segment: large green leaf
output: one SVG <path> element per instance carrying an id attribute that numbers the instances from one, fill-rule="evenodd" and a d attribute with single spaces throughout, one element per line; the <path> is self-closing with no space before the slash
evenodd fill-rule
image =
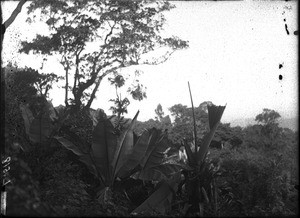
<path id="1" fill-rule="evenodd" d="M 130 176 L 131 172 L 138 166 L 140 162 L 143 158 L 146 152 L 146 151 L 151 139 L 151 134 L 150 130 L 145 130 L 139 138 L 137 142 L 135 144 L 132 152 L 129 156 L 126 162 L 121 168 L 118 174 L 119 177 L 123 178 L 129 176 Z"/>
<path id="2" fill-rule="evenodd" d="M 78 156 L 80 161 L 84 163 L 92 174 L 93 174 L 97 177 L 99 177 L 98 173 L 93 162 L 91 158 L 90 153 L 86 153 L 84 152 L 78 147 L 73 143 L 67 139 L 63 137 L 55 136 L 54 138 L 58 140 L 59 143 L 67 149 L 71 151 Z"/>
<path id="3" fill-rule="evenodd" d="M 133 119 L 129 125 L 123 128 L 123 129 L 119 135 L 111 121 L 104 116 L 99 116 L 98 123 L 95 128 L 93 134 L 93 140 L 91 150 L 91 156 L 94 163 L 97 169 L 100 174 L 105 186 L 112 186 L 113 182 L 119 171 L 124 164 L 127 160 L 129 155 L 132 153 L 133 143 L 133 130 L 139 111 L 138 111 Z"/>
<path id="4" fill-rule="evenodd" d="M 226 106 L 217 106 L 213 105 L 209 106 L 208 104 L 208 112 L 209 120 L 210 132 L 205 135 L 205 136 L 198 152 L 198 164 L 201 164 L 208 150 L 208 148 L 212 140 L 217 128 L 219 124 L 224 111 Z"/>
<path id="5" fill-rule="evenodd" d="M 112 163 L 113 171 L 113 179 L 115 178 L 120 169 L 123 165 L 128 159 L 129 156 L 132 152 L 134 143 L 134 139 L 133 130 L 139 111 L 138 111 L 128 127 L 123 130 L 121 134 L 117 139 L 117 145 Z"/>
<path id="6" fill-rule="evenodd" d="M 19 106 L 21 111 L 24 122 L 25 127 L 25 131 L 28 136 L 29 136 L 30 126 L 34 118 L 32 113 L 31 110 L 30 110 L 28 105 L 20 104 L 20 106 Z"/>
<path id="7" fill-rule="evenodd" d="M 162 182 L 158 184 L 156 189 L 152 195 L 147 199 L 138 207 L 130 214 L 136 215 L 134 214 L 145 214 L 152 215 L 155 213 L 159 213 L 163 215 L 169 209 L 174 195 L 174 191 L 173 186 L 174 186 L 174 182 L 169 183 L 165 181 L 162 181 Z"/>
<path id="8" fill-rule="evenodd" d="M 42 113 L 32 120 L 29 131 L 29 137 L 32 142 L 36 143 L 40 142 L 40 143 L 44 141 L 50 136 L 52 129 L 51 119 L 47 113 Z"/>
<path id="9" fill-rule="evenodd" d="M 45 110 L 48 115 L 49 113 L 49 117 L 52 122 L 58 120 L 59 118 L 57 114 L 57 112 L 53 106 L 52 102 L 51 101 L 47 101 L 45 104 L 45 109 L 43 110 Z"/>
<path id="10" fill-rule="evenodd" d="M 112 161 L 113 163 L 114 156 L 117 146 L 117 137 L 114 131 L 114 128 L 111 122 L 104 116 L 100 116 L 97 124 L 93 132 L 93 139 L 91 149 L 91 156 L 94 163 L 98 171 L 101 172 L 101 177 L 103 182 L 105 186 L 109 186 L 112 182 L 113 168 Z"/>
<path id="11" fill-rule="evenodd" d="M 179 162 L 174 159 L 174 157 L 169 157 L 164 160 L 160 163 L 156 165 L 146 168 L 140 171 L 139 175 L 138 173 L 138 178 L 143 180 L 147 180 L 160 181 L 169 179 L 174 175 L 181 171 L 182 169 L 189 170 L 193 170 L 189 166 L 183 163 Z"/>
<path id="12" fill-rule="evenodd" d="M 162 163 L 161 162 L 164 157 L 164 155 L 163 153 L 167 148 L 167 146 L 164 133 L 163 135 L 162 132 L 162 131 L 155 128 L 153 128 L 149 131 L 151 131 L 151 138 L 148 146 L 144 156 L 140 164 L 143 169 L 149 164 L 153 164 L 152 160 L 156 164 Z"/>
<path id="13" fill-rule="evenodd" d="M 174 160 L 173 161 L 173 157 L 169 158 L 166 155 L 166 151 L 169 146 L 169 144 L 165 133 L 163 133 L 159 130 L 153 128 L 151 131 L 151 138 L 144 156 L 140 162 L 141 171 L 136 175 L 139 179 L 146 180 L 153 180 L 160 181 L 163 179 L 169 178 L 170 176 L 184 168 L 184 165 Z"/>

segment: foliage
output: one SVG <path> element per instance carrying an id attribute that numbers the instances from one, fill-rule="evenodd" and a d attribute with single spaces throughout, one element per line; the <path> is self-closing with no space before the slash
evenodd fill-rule
<path id="1" fill-rule="evenodd" d="M 163 131 L 153 128 L 149 130 L 145 130 L 136 143 L 133 148 L 132 152 L 129 156 L 127 161 L 122 169 L 126 169 L 125 172 L 138 173 L 133 177 L 145 180 L 160 181 L 170 179 L 171 176 L 179 172 L 183 168 L 185 168 L 185 166 L 175 160 L 174 156 L 168 156 L 166 150 L 171 147 L 170 142 L 167 138 L 166 132 L 162 133 Z"/>
<path id="2" fill-rule="evenodd" d="M 104 187 L 112 187 L 117 177 L 129 176 L 138 171 L 140 171 L 137 177 L 148 180 L 161 180 L 170 174 L 179 170 L 176 162 L 173 162 L 166 158 L 164 152 L 168 147 L 166 136 L 156 129 L 145 131 L 134 144 L 134 137 L 132 129 L 138 113 L 130 123 L 124 125 L 123 129 L 117 129 L 113 119 L 107 119 L 105 113 L 101 115 L 97 125 L 93 131 L 92 146 L 83 149 L 64 137 L 56 137 L 57 140 L 65 147 L 70 150 L 75 154 L 79 156 L 79 160 L 86 164 L 89 169 L 101 182 Z"/>
<path id="3" fill-rule="evenodd" d="M 164 115 L 164 114 L 161 104 L 158 104 L 156 110 L 155 108 L 155 113 L 156 115 L 155 119 L 161 121 L 163 119 Z"/>
<path id="4" fill-rule="evenodd" d="M 53 83 L 59 79 L 57 76 L 41 74 L 37 71 L 27 67 L 23 69 L 11 66 L 7 66 L 1 70 L 2 77 L 1 86 L 4 88 L 3 93 L 4 106 L 5 114 L 5 128 L 8 135 L 13 144 L 17 143 L 21 146 L 23 150 L 27 150 L 30 143 L 26 136 L 32 134 L 36 136 L 34 142 L 40 141 L 40 134 L 34 134 L 42 129 L 36 127 L 43 125 L 45 126 L 49 124 L 45 121 L 41 124 L 39 121 L 47 119 L 49 107 L 52 107 L 50 102 L 46 100 L 48 90 L 52 87 Z M 33 121 L 36 124 L 31 125 Z"/>
<path id="5" fill-rule="evenodd" d="M 193 131 L 191 131 L 193 128 L 193 115 L 192 108 L 188 108 L 187 106 L 180 104 L 176 104 L 169 109 L 171 113 L 171 115 L 175 117 L 173 126 L 171 131 L 170 132 L 170 136 L 171 140 L 175 143 L 180 143 L 180 141 L 184 138 L 185 138 L 189 141 L 193 141 Z M 199 107 L 194 108 L 195 114 L 196 123 L 197 137 L 199 139 L 203 138 L 203 136 L 207 133 L 209 129 L 208 124 L 208 115 L 207 106 L 212 104 L 212 103 L 208 101 L 209 102 L 202 102 L 199 106 Z"/>
<path id="6" fill-rule="evenodd" d="M 141 64 L 158 64 L 167 60 L 174 51 L 188 47 L 187 42 L 176 37 L 164 38 L 159 34 L 165 22 L 163 12 L 168 11 L 174 7 L 167 1 L 159 1 L 155 3 L 147 1 L 134 1 L 128 2 L 113 0 L 115 1 L 102 1 L 96 2 L 92 0 L 80 1 L 82 0 L 66 1 L 56 0 L 54 1 L 33 1 L 28 8 L 29 17 L 28 20 L 31 23 L 39 10 L 41 14 L 40 19 L 44 21 L 49 26 L 50 32 L 48 35 L 37 35 L 35 39 L 31 42 L 22 42 L 22 47 L 21 51 L 27 53 L 31 51 L 38 54 L 47 55 L 56 55 L 60 57 L 60 62 L 64 68 L 65 72 L 65 102 L 67 107 L 70 100 L 68 96 L 70 86 L 73 96 L 72 102 L 78 110 L 82 105 L 90 108 L 100 84 L 103 78 L 121 68 Z M 144 96 L 140 96 L 142 84 L 138 84 L 128 91 L 135 99 L 141 100 Z M 162 56 L 157 58 L 153 57 L 151 59 L 151 54 L 155 49 L 163 52 Z M 88 49 L 90 43 L 96 43 L 95 49 Z M 70 85 L 69 73 L 73 78 L 73 85 Z"/>
<path id="7" fill-rule="evenodd" d="M 298 194 L 294 187 L 299 183 L 297 173 L 298 152 L 297 147 L 298 143 L 296 134 L 292 130 L 279 128 L 275 121 L 268 124 L 248 126 L 242 130 L 243 138 L 244 141 L 242 145 L 233 149 L 233 147 L 225 147 L 221 150 L 211 149 L 209 157 L 214 161 L 220 162 L 220 166 L 221 176 L 217 179 L 217 183 L 219 190 L 220 216 L 292 216 L 297 215 L 298 211 L 296 208 Z M 274 128 L 275 132 L 268 132 L 263 131 L 264 127 L 271 124 Z M 275 136 L 271 138 L 269 133 Z"/>
<path id="8" fill-rule="evenodd" d="M 264 108 L 262 113 L 257 115 L 255 118 L 255 121 L 262 123 L 264 125 L 269 125 L 273 124 L 278 123 L 278 118 L 280 118 L 281 117 L 279 113 L 273 110 L 268 109 Z"/>
<path id="9" fill-rule="evenodd" d="M 158 215 L 162 215 L 166 214 L 167 210 L 169 210 L 174 196 L 174 187 L 176 183 L 176 179 L 172 179 L 174 180 L 168 181 L 169 182 L 163 181 L 161 182 L 156 185 L 156 189 L 154 191 L 147 200 L 134 210 L 131 214 L 136 215 L 154 215 L 152 214 Z"/>
<path id="10" fill-rule="evenodd" d="M 195 215 L 196 214 L 203 216 L 204 203 L 209 206 L 209 209 L 213 211 L 212 215 L 217 215 L 217 197 L 216 188 L 214 184 L 215 175 L 218 170 L 208 163 L 208 162 L 205 158 L 207 154 L 209 146 L 213 138 L 222 116 L 226 106 L 216 106 L 212 104 L 207 106 L 209 128 L 209 132 L 205 135 L 201 143 L 201 144 L 197 141 L 197 137 L 196 118 L 193 103 L 191 91 L 189 86 L 190 95 L 192 107 L 193 127 L 193 139 L 192 143 L 194 148 L 193 151 L 185 138 L 183 143 L 187 157 L 187 164 L 191 169 L 185 172 L 185 179 L 184 184 L 186 184 L 188 197 L 188 203 L 190 207 L 187 213 Z M 186 118 L 179 115 L 178 114 L 177 119 L 184 119 Z M 200 147 L 198 151 L 199 144 Z M 181 186 L 183 185 L 181 182 Z"/>
<path id="11" fill-rule="evenodd" d="M 148 121 L 140 122 L 142 121 L 137 121 L 134 131 L 139 135 L 141 135 L 143 131 L 153 128 L 153 127 L 159 129 L 167 131 L 169 131 L 172 129 L 172 125 L 171 120 L 169 116 L 169 115 L 162 117 L 162 119 L 160 120 L 149 119 Z M 168 138 L 170 138 L 170 134 L 168 134 Z"/>
<path id="12" fill-rule="evenodd" d="M 196 140 L 193 141 L 194 147 L 194 152 L 185 140 L 184 145 L 186 151 L 187 157 L 187 164 L 194 170 L 186 172 L 185 179 L 189 200 L 189 204 L 191 204 L 190 213 L 198 213 L 203 216 L 203 205 L 206 201 L 206 203 L 213 212 L 213 215 L 217 215 L 216 206 L 217 205 L 216 196 L 215 186 L 213 186 L 215 174 L 217 173 L 217 168 L 211 166 L 205 159 L 208 149 L 225 108 L 221 106 L 217 107 L 213 105 L 208 106 L 208 112 L 209 120 L 210 132 L 206 134 L 200 146 L 199 150 L 197 149 L 198 145 Z M 197 135 L 195 131 L 195 135 Z"/>
<path id="13" fill-rule="evenodd" d="M 7 208 L 6 214 L 10 216 L 17 216 L 21 215 L 30 216 L 46 216 L 52 214 L 57 216 L 62 215 L 57 211 L 53 210 L 53 208 L 44 201 L 42 199 L 40 186 L 38 182 L 34 178 L 32 174 L 32 170 L 24 160 L 24 157 L 16 156 L 14 155 L 11 160 L 9 175 L 10 174 L 11 183 L 5 186 L 5 190 L 7 193 Z"/>
<path id="14" fill-rule="evenodd" d="M 295 197 L 296 193 L 290 180 L 286 178 L 287 169 L 282 169 L 283 160 L 279 156 L 268 157 L 263 153 L 254 149 L 247 149 L 243 148 L 236 150 L 230 150 L 226 148 L 222 150 L 211 150 L 210 156 L 213 160 L 220 161 L 220 171 L 222 172 L 221 176 L 217 178 L 217 185 L 219 186 L 220 206 L 220 216 L 278 216 L 295 215 L 295 207 L 291 206 L 296 204 Z"/>
<path id="15" fill-rule="evenodd" d="M 207 109 L 203 106 L 199 111 L 208 129 L 202 139 L 197 132 L 201 126 L 196 117 L 199 112 L 182 107 L 182 113 L 192 117 L 191 121 L 178 113 L 177 124 L 187 122 L 191 128 L 196 124 L 191 140 L 185 139 L 183 145 L 188 158 L 186 164 L 180 158 L 167 132 L 162 129 L 148 128 L 151 123 L 160 127 L 167 126 L 172 133 L 171 121 L 165 123 L 161 106 L 156 109 L 158 119 L 146 122 L 137 127 L 137 116 L 132 120 L 114 115 L 107 117 L 102 109 L 73 111 L 62 106 L 54 108 L 38 90 L 36 82 L 39 75 L 36 71 L 28 69 L 14 70 L 16 68 L 5 68 L 12 69 L 11 73 L 3 73 L 6 80 L 1 83 L 7 100 L 2 105 L 5 109 L 5 155 L 10 155 L 12 159 L 9 174 L 11 181 L 6 187 L 8 194 L 8 206 L 7 211 L 9 215 L 19 215 L 20 211 L 24 215 L 45 216 L 79 215 L 92 216 L 115 215 L 119 216 L 138 215 L 162 215 L 183 216 L 187 215 L 220 216 L 298 216 L 298 193 L 295 188 L 299 183 L 297 175 L 298 171 L 298 134 L 287 128 L 280 128 L 275 120 L 247 127 L 243 129 L 219 122 L 225 107 L 208 105 Z M 44 135 L 47 143 L 33 143 L 25 136 L 29 134 L 29 139 L 41 142 L 37 138 L 43 136 L 42 128 L 55 130 Z M 211 146 L 213 141 L 226 141 L 224 149 L 216 149 Z M 136 128 L 140 132 L 136 136 L 134 132 Z M 19 88 L 15 90 L 12 85 Z"/>

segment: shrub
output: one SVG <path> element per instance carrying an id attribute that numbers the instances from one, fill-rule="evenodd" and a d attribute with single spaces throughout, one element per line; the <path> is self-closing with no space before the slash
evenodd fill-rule
<path id="1" fill-rule="evenodd" d="M 218 180 L 217 184 L 220 188 L 220 209 L 220 216 L 259 216 L 274 215 L 278 216 L 287 215 L 295 215 L 296 213 L 295 207 L 291 205 L 295 196 L 295 192 L 291 191 L 292 185 L 288 178 L 288 173 L 282 169 L 281 163 L 283 163 L 282 156 L 269 156 L 255 149 L 241 149 L 234 151 L 226 148 L 220 151 L 211 150 L 210 157 L 215 160 L 220 158 L 222 175 Z"/>

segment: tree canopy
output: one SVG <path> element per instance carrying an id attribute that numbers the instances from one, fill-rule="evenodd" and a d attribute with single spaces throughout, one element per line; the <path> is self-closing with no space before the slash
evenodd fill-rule
<path id="1" fill-rule="evenodd" d="M 174 125 L 170 134 L 172 138 L 173 138 L 175 142 L 179 139 L 185 138 L 189 141 L 193 140 L 193 135 L 192 131 L 193 127 L 193 115 L 192 108 L 188 108 L 187 106 L 181 104 L 177 104 L 168 109 L 171 111 L 171 115 L 175 118 L 174 121 Z M 209 129 L 208 122 L 208 116 L 207 105 L 211 105 L 212 103 L 213 102 L 207 101 L 201 103 L 198 107 L 195 107 L 196 129 L 197 127 L 197 138 L 201 139 L 207 133 Z"/>
<path id="2" fill-rule="evenodd" d="M 273 110 L 264 108 L 262 113 L 258 114 L 255 119 L 255 121 L 256 121 L 263 124 L 264 125 L 268 125 L 278 123 L 278 119 L 281 117 L 279 113 Z"/>
<path id="3" fill-rule="evenodd" d="M 32 42 L 23 41 L 21 51 L 27 53 L 31 52 L 43 55 L 58 56 L 65 72 L 65 103 L 68 107 L 70 103 L 78 108 L 83 107 L 90 108 L 101 82 L 107 75 L 112 74 L 117 75 L 118 69 L 134 65 L 147 64 L 155 65 L 166 61 L 174 51 L 188 47 L 187 41 L 182 40 L 174 36 L 166 38 L 161 36 L 161 31 L 166 21 L 163 12 L 168 11 L 174 7 L 167 1 L 123 1 L 113 0 L 109 1 L 79 0 L 66 1 L 60 0 L 54 0 L 50 1 L 33 1 L 28 8 L 29 17 L 27 21 L 32 22 L 36 21 L 37 14 L 40 13 L 39 18 L 49 26 L 49 33 L 45 35 L 38 34 Z M 136 93 L 140 93 L 141 86 L 137 85 L 130 92 L 133 98 Z M 73 98 L 69 98 L 69 91 L 73 93 Z M 157 51 L 160 55 L 152 51 Z M 137 98 L 139 101 L 143 98 Z"/>

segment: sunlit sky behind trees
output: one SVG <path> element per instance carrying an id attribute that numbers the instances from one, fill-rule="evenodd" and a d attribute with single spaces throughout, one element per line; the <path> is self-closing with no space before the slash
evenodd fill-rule
<path id="1" fill-rule="evenodd" d="M 169 114 L 168 108 L 179 103 L 190 106 L 190 102 L 187 82 L 190 81 L 195 107 L 204 101 L 210 101 L 218 105 L 227 105 L 222 121 L 227 122 L 243 118 L 253 118 L 265 108 L 275 109 L 284 119 L 298 116 L 298 85 L 297 58 L 298 36 L 293 34 L 297 29 L 297 1 L 248 1 L 223 1 L 219 2 L 211 1 L 174 1 L 176 8 L 165 14 L 166 20 L 164 35 L 175 35 L 189 42 L 189 48 L 184 50 L 175 52 L 171 58 L 163 64 L 156 66 L 135 66 L 121 72 L 128 76 L 131 72 L 128 85 L 134 77 L 133 72 L 138 69 L 143 71 L 139 79 L 147 88 L 147 99 L 140 102 L 129 98 L 131 102 L 128 108 L 128 117 L 133 117 L 137 110 L 140 110 L 139 120 L 145 121 L 156 116 L 154 111 L 160 102 L 165 114 Z M 18 54 L 17 50 L 21 40 L 31 40 L 36 33 L 41 33 L 48 30 L 45 24 L 40 23 L 29 26 L 26 22 L 26 8 L 29 2 L 24 5 L 22 11 L 7 31 L 5 37 L 2 57 L 4 65 L 11 61 L 20 67 L 28 66 L 38 69 L 42 66 L 42 57 L 36 57 L 32 55 Z M 115 98 L 115 89 L 106 78 L 102 83 L 98 92 L 97 99 L 92 103 L 92 108 L 102 108 L 110 115 L 109 109 L 112 105 L 109 99 Z M 59 75 L 65 74 L 62 67 L 55 58 L 51 58 L 48 62 L 44 64 L 41 72 L 53 72 Z M 50 94 L 54 106 L 64 103 L 64 89 L 55 88 Z M 1 2 L 4 20 L 9 16 L 18 3 L 9 1 Z M 123 97 L 130 96 L 126 92 L 127 86 L 121 89 Z M 286 23 L 289 31 L 289 36 L 285 28 Z M 282 81 L 278 78 L 282 74 Z"/>

